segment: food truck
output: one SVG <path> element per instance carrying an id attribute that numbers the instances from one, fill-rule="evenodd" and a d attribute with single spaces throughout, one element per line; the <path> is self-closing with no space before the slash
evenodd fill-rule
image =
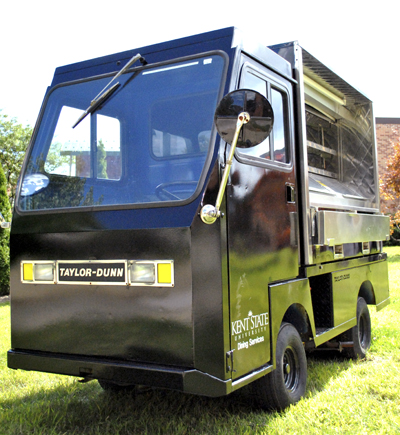
<path id="1" fill-rule="evenodd" d="M 381 243 L 389 237 L 389 218 L 380 214 L 375 133 L 371 101 L 295 42 L 265 47 L 234 28 L 228 28 L 59 67 L 45 96 L 20 177 L 11 229 L 11 348 L 8 353 L 9 368 L 64 374 L 98 382 L 107 391 L 144 385 L 215 397 L 226 395 L 250 383 L 261 408 L 282 409 L 299 400 L 305 393 L 307 374 L 306 354 L 319 349 L 332 349 L 354 358 L 363 358 L 371 343 L 370 304 L 380 310 L 389 303 L 387 262 Z"/>

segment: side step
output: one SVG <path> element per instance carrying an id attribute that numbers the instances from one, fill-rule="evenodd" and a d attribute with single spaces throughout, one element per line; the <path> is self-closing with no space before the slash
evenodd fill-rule
<path id="1" fill-rule="evenodd" d="M 326 347 L 327 343 L 334 339 L 336 339 L 333 343 L 329 344 L 327 348 L 330 348 L 331 344 L 335 346 L 338 349 L 349 347 L 353 347 L 353 342 L 339 342 L 338 338 L 340 335 L 354 326 L 357 320 L 354 318 L 338 326 L 330 328 L 316 328 L 314 342 L 316 347 L 322 346 Z"/>

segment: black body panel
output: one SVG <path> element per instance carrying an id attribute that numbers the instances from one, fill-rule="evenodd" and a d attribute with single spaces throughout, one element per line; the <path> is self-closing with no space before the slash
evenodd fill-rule
<path id="1" fill-rule="evenodd" d="M 102 356 L 189 366 L 193 366 L 192 317 L 190 231 L 186 228 L 169 229 L 117 231 L 13 235 L 13 295 L 12 322 L 17 326 L 13 329 L 12 344 L 14 349 L 34 349 L 38 351 Z M 175 287 L 163 288 L 141 286 L 101 285 L 30 284 L 21 283 L 18 263 L 22 260 L 110 260 L 114 259 L 163 260 L 173 258 L 175 263 Z"/>

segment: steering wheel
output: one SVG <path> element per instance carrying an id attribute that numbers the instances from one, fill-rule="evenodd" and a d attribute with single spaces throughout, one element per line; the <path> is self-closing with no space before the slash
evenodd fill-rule
<path id="1" fill-rule="evenodd" d="M 182 187 L 186 186 L 187 187 L 179 190 L 181 192 L 190 192 L 195 190 L 193 189 L 188 189 L 188 186 L 193 186 L 193 187 L 197 186 L 197 181 L 178 181 L 174 182 L 167 182 L 159 184 L 156 188 L 155 192 L 158 198 L 164 202 L 165 198 L 172 200 L 181 200 L 181 198 L 175 194 L 168 190 L 168 188 Z"/>

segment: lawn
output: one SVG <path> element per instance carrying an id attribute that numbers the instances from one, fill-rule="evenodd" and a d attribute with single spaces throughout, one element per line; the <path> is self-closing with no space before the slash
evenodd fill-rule
<path id="1" fill-rule="evenodd" d="M 10 348 L 9 303 L 0 306 L 0 327 L 2 331 L 0 338 L 0 435 L 20 434 L 71 435 L 111 434 L 115 435 L 134 434 L 344 434 L 389 434 L 400 433 L 400 315 L 400 248 L 388 246 L 391 296 L 391 304 L 379 313 L 370 307 L 373 326 L 373 341 L 371 349 L 365 361 L 350 361 L 342 358 L 314 357 L 308 360 L 309 375 L 306 397 L 294 406 L 281 413 L 270 413 L 258 410 L 253 406 L 248 390 L 224 398 L 212 399 L 185 395 L 177 392 L 148 390 L 136 395 L 126 394 L 111 395 L 104 392 L 95 381 L 81 385 L 76 378 L 39 373 L 8 370 L 6 366 L 6 352 Z"/>

